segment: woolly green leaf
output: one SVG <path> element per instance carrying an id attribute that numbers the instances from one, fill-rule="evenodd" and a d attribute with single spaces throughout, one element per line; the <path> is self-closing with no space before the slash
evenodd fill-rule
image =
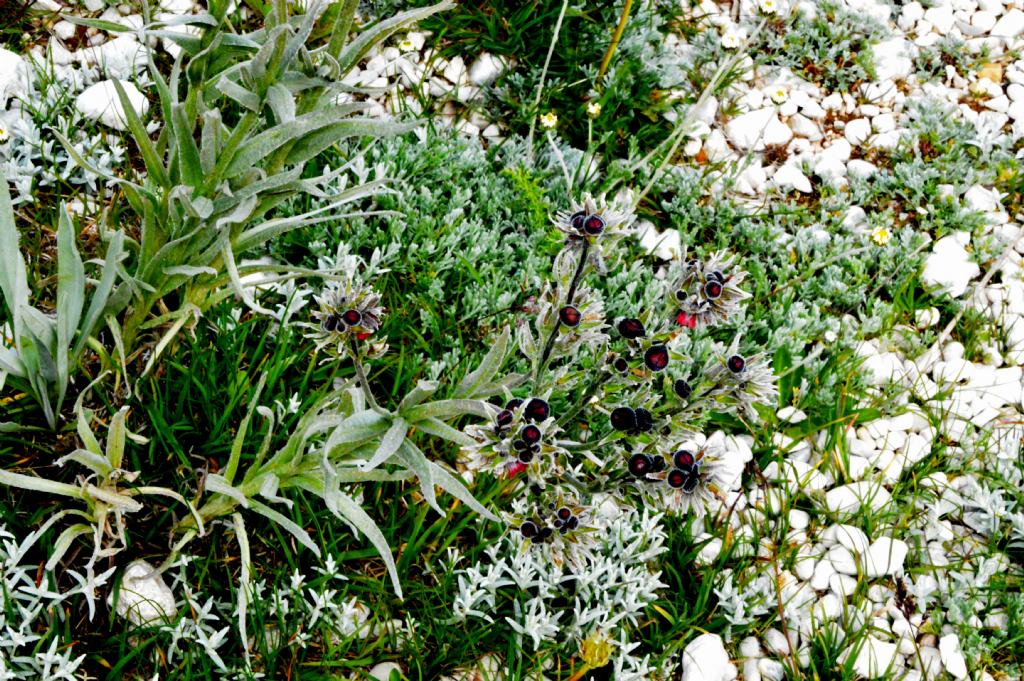
<path id="1" fill-rule="evenodd" d="M 67 208 L 61 204 L 57 235 L 58 279 L 56 297 L 56 341 L 57 395 L 56 410 L 59 411 L 69 379 L 69 351 L 81 318 L 85 295 L 85 276 L 83 262 L 75 244 L 76 237 Z"/>
<path id="2" fill-rule="evenodd" d="M 402 417 L 396 415 L 376 450 L 372 458 L 360 468 L 364 471 L 373 470 L 391 458 L 402 444 L 408 431 L 408 425 Z"/>
<path id="3" fill-rule="evenodd" d="M 475 440 L 461 431 L 435 418 L 430 418 L 415 422 L 413 425 L 419 430 L 424 432 L 450 441 L 462 446 L 472 446 L 476 444 Z"/>
<path id="4" fill-rule="evenodd" d="M 332 495 L 335 513 L 346 520 L 366 536 L 377 550 L 386 564 L 396 595 L 401 599 L 402 591 L 394 559 L 386 539 L 372 518 L 350 497 L 339 491 Z"/>
<path id="5" fill-rule="evenodd" d="M 125 115 L 126 122 L 132 138 L 138 146 L 145 165 L 148 177 L 165 188 L 170 186 L 166 168 L 150 139 L 149 134 L 134 107 L 130 101 L 120 80 L 111 79 Z"/>
<path id="6" fill-rule="evenodd" d="M 84 524 L 75 524 L 65 529 L 57 538 L 51 550 L 51 554 L 45 565 L 45 571 L 52 571 L 59 563 L 76 538 L 80 536 L 91 535 L 95 531 L 93 526 Z"/>
<path id="7" fill-rule="evenodd" d="M 403 439 L 402 445 L 397 454 L 397 459 L 404 465 L 415 473 L 419 479 L 421 492 L 427 504 L 444 517 L 444 512 L 437 503 L 430 463 L 424 453 L 411 441 Z"/>
<path id="8" fill-rule="evenodd" d="M 75 344 L 72 354 L 75 358 L 79 357 L 88 339 L 93 334 L 103 315 L 118 275 L 118 270 L 124 250 L 124 241 L 125 235 L 121 230 L 113 233 L 104 260 L 100 282 L 93 291 L 90 302 L 79 329 L 79 336 Z"/>
<path id="9" fill-rule="evenodd" d="M 467 414 L 471 414 L 489 419 L 493 416 L 494 407 L 481 400 L 467 399 L 450 399 L 431 402 L 414 407 L 406 412 L 406 418 L 411 422 L 417 422 L 431 418 L 446 419 Z"/>
<path id="10" fill-rule="evenodd" d="M 477 368 L 465 376 L 452 395 L 457 398 L 471 398 L 480 397 L 477 393 L 481 387 L 492 380 L 500 369 L 507 353 L 510 336 L 510 326 L 505 326 L 501 333 L 495 341 Z"/>
<path id="11" fill-rule="evenodd" d="M 29 298 L 25 263 L 21 256 L 19 245 L 19 234 L 15 223 L 14 214 L 6 177 L 0 171 L 0 291 L 13 316 L 13 331 L 16 337 L 20 332 L 20 320 L 22 308 L 27 307 Z"/>
<path id="12" fill-rule="evenodd" d="M 388 19 L 382 21 L 370 27 L 364 31 L 338 54 L 337 60 L 342 74 L 346 73 L 356 66 L 373 47 L 409 25 L 416 23 L 440 11 L 449 9 L 455 6 L 454 2 L 446 1 L 431 6 L 402 12 Z"/>
<path id="13" fill-rule="evenodd" d="M 291 534 L 304 546 L 309 549 L 319 558 L 321 554 L 320 550 L 313 541 L 307 532 L 294 522 L 282 514 L 259 501 L 250 498 L 249 503 L 249 509 L 276 523 Z"/>
<path id="14" fill-rule="evenodd" d="M 453 496 L 460 500 L 476 512 L 487 519 L 499 523 L 499 518 L 477 501 L 460 480 L 436 463 L 430 462 L 433 482 Z"/>
<path id="15" fill-rule="evenodd" d="M 127 429 L 125 422 L 126 415 L 129 408 L 128 406 L 124 406 L 115 414 L 111 421 L 108 431 L 106 447 L 106 456 L 107 460 L 114 469 L 120 469 L 122 466 Z"/>

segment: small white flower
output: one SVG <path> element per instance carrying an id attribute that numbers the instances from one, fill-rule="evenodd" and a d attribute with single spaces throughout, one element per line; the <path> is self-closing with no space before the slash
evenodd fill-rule
<path id="1" fill-rule="evenodd" d="M 776 0 L 759 0 L 758 7 L 762 13 L 771 15 L 777 13 L 779 8 Z"/>
<path id="2" fill-rule="evenodd" d="M 558 121 L 558 117 L 556 113 L 550 110 L 549 112 L 540 116 L 540 122 L 542 127 L 549 130 L 554 129 L 557 125 Z"/>
<path id="3" fill-rule="evenodd" d="M 788 99 L 788 90 L 783 86 L 777 86 L 771 90 L 770 97 L 773 102 L 778 105 L 784 104 Z"/>
<path id="4" fill-rule="evenodd" d="M 721 43 L 724 48 L 732 50 L 740 48 L 744 43 L 746 39 L 746 30 L 733 26 L 729 26 L 723 33 L 721 39 Z"/>
<path id="5" fill-rule="evenodd" d="M 602 107 L 600 102 L 596 101 L 592 101 L 587 104 L 587 112 L 590 117 L 595 118 L 601 115 Z"/>

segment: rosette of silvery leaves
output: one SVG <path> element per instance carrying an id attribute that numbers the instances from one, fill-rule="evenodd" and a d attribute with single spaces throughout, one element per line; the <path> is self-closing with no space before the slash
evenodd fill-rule
<path id="1" fill-rule="evenodd" d="M 511 478 L 524 472 L 530 482 L 544 487 L 547 479 L 559 472 L 559 459 L 568 453 L 557 436 L 561 431 L 545 400 L 539 397 L 517 399 L 506 393 L 506 402 L 503 408 L 491 404 L 493 415 L 489 422 L 467 425 L 464 431 L 475 443 L 461 446 L 460 461 L 462 468 L 471 472 L 489 472 L 497 476 Z M 539 403 L 543 403 L 545 410 L 538 415 L 534 407 Z"/>
<path id="2" fill-rule="evenodd" d="M 691 329 L 723 322 L 737 311 L 741 302 L 751 296 L 739 287 L 747 274 L 736 267 L 734 256 L 727 256 L 722 252 L 717 252 L 702 260 L 684 257 L 673 266 L 668 279 L 676 283 L 669 292 L 678 308 L 675 317 L 676 324 Z"/>
<path id="3" fill-rule="evenodd" d="M 573 262 L 578 262 L 578 255 L 585 250 L 587 254 L 587 261 L 601 274 L 607 274 L 607 268 L 602 251 L 624 237 L 632 234 L 635 217 L 632 192 L 628 190 L 620 191 L 610 202 L 604 195 L 595 198 L 589 194 L 585 194 L 580 201 L 573 200 L 570 205 L 570 209 L 558 212 L 553 221 L 557 229 L 566 235 L 565 249 L 577 255 Z"/>
<path id="4" fill-rule="evenodd" d="M 386 338 L 375 336 L 380 328 L 385 311 L 381 296 L 366 280 L 384 271 L 375 267 L 380 254 L 376 250 L 369 266 L 361 258 L 340 250 L 336 260 L 341 274 L 340 279 L 329 282 L 319 294 L 313 296 L 318 308 L 311 313 L 313 322 L 304 325 L 309 331 L 306 335 L 313 340 L 318 350 L 325 352 L 333 358 L 344 358 L 356 347 L 362 356 L 370 358 L 383 354 L 387 348 Z"/>
<path id="5" fill-rule="evenodd" d="M 738 334 L 728 347 L 716 342 L 713 351 L 702 372 L 705 379 L 710 386 L 708 397 L 721 406 L 733 408 L 751 418 L 758 418 L 754 404 L 772 404 L 778 394 L 774 373 L 763 352 L 747 356 L 740 353 L 739 349 L 741 338 Z"/>

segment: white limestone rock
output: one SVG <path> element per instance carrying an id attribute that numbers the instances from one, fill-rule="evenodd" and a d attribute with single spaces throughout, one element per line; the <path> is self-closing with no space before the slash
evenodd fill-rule
<path id="1" fill-rule="evenodd" d="M 82 92 L 75 100 L 75 106 L 85 117 L 117 130 L 123 131 L 127 130 L 125 112 L 112 80 L 106 80 L 95 83 Z M 133 83 L 121 81 L 127 98 L 134 111 L 142 118 L 146 115 L 149 109 L 149 102 Z"/>
<path id="2" fill-rule="evenodd" d="M 792 137 L 794 132 L 779 119 L 774 107 L 767 107 L 739 115 L 731 120 L 725 127 L 725 133 L 730 142 L 736 147 L 743 151 L 764 149 L 765 145 L 786 144 Z"/>
<path id="3" fill-rule="evenodd" d="M 965 659 L 960 649 L 958 637 L 955 633 L 951 633 L 940 638 L 939 645 L 940 658 L 943 666 L 950 675 L 959 680 L 967 678 L 968 672 Z"/>
<path id="4" fill-rule="evenodd" d="M 856 644 L 847 650 L 843 657 L 847 658 L 855 653 L 853 668 L 857 675 L 868 679 L 883 678 L 890 678 L 895 663 L 898 655 L 898 645 L 883 641 L 872 635 L 867 635 L 859 644 L 859 650 Z"/>
<path id="5" fill-rule="evenodd" d="M 871 578 L 901 574 L 908 551 L 908 546 L 905 542 L 887 537 L 878 537 L 870 546 L 864 556 L 864 570 L 866 575 Z"/>
<path id="6" fill-rule="evenodd" d="M 877 511 L 889 503 L 891 496 L 888 491 L 877 482 L 865 481 L 860 481 L 837 487 L 826 493 L 825 498 L 825 506 L 828 511 L 840 515 L 857 513 L 864 506 L 873 511 Z"/>
<path id="7" fill-rule="evenodd" d="M 138 560 L 129 564 L 124 570 L 114 606 L 116 614 L 138 626 L 167 623 L 173 621 L 177 615 L 174 595 L 160 574 L 156 574 L 156 568 L 144 560 Z"/>
<path id="8" fill-rule="evenodd" d="M 731 667 L 728 654 L 720 636 L 716 634 L 708 633 L 697 637 L 687 645 L 682 655 L 682 668 L 681 681 L 727 681 Z"/>
<path id="9" fill-rule="evenodd" d="M 932 252 L 926 260 L 921 279 L 925 285 L 934 289 L 944 291 L 954 298 L 958 298 L 964 294 L 971 280 L 980 275 L 980 268 L 974 263 L 958 235 L 950 235 L 940 239 L 934 244 Z M 965 238 L 969 241 L 969 236 Z"/>

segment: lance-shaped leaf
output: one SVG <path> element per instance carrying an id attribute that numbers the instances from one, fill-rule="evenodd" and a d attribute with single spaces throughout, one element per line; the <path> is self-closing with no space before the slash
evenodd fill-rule
<path id="1" fill-rule="evenodd" d="M 56 306 L 57 317 L 56 322 L 57 341 L 55 346 L 57 377 L 57 394 L 56 411 L 60 409 L 70 376 L 70 351 L 73 339 L 81 318 L 85 295 L 85 276 L 83 263 L 75 243 L 76 237 L 67 208 L 62 204 L 59 211 L 60 214 L 57 233 L 58 257 L 58 276 Z"/>
<path id="2" fill-rule="evenodd" d="M 390 459 L 398 450 L 405 440 L 408 429 L 408 424 L 401 416 L 395 416 L 371 459 L 362 466 L 363 471 L 373 470 Z"/>
<path id="3" fill-rule="evenodd" d="M 329 508 L 366 536 L 377 550 L 386 564 L 396 594 L 401 600 L 403 596 L 395 562 L 386 539 L 372 518 L 350 497 L 339 491 L 335 491 L 330 496 Z"/>
<path id="4" fill-rule="evenodd" d="M 470 398 L 481 397 L 477 394 L 481 387 L 492 381 L 500 369 L 507 353 L 510 336 L 510 328 L 506 325 L 477 368 L 465 376 L 456 389 L 453 396 L 457 398 Z"/>
<path id="5" fill-rule="evenodd" d="M 404 465 L 415 473 L 419 479 L 421 492 L 427 504 L 441 515 L 446 515 L 437 503 L 431 471 L 431 464 L 425 455 L 415 444 L 408 440 L 403 440 L 397 454 L 397 459 Z"/>

